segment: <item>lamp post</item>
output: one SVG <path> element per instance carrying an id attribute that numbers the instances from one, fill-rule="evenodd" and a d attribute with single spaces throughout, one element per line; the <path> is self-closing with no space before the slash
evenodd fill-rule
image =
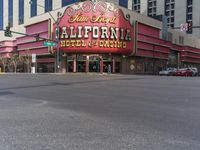
<path id="1" fill-rule="evenodd" d="M 60 58 L 59 43 L 59 31 L 58 33 L 56 32 L 56 41 L 55 40 L 56 44 L 56 55 L 55 70 L 55 74 L 57 71 L 58 73 L 61 67 Z M 47 12 L 53 20 L 56 25 L 56 31 L 58 30 L 60 31 L 59 28 L 59 24 L 58 23 L 60 12 L 58 12 L 58 14 L 57 19 L 54 18 L 52 14 L 48 11 Z M 45 7 L 41 5 L 36 3 L 37 6 L 42 8 L 45 9 Z M 31 6 L 33 4 L 32 0 L 30 0 L 29 3 Z"/>
<path id="2" fill-rule="evenodd" d="M 155 45 L 153 45 L 153 75 L 155 75 Z"/>

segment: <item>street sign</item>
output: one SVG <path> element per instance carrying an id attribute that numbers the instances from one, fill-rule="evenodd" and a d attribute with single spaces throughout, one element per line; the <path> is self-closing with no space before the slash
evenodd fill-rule
<path id="1" fill-rule="evenodd" d="M 55 46 L 57 44 L 55 42 L 49 41 L 44 41 L 43 44 L 45 46 Z"/>

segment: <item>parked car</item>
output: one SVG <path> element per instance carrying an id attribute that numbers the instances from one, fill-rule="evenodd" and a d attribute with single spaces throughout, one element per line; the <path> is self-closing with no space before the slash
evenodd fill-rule
<path id="1" fill-rule="evenodd" d="M 175 74 L 177 76 L 193 76 L 193 71 L 191 69 L 187 68 L 180 68 L 182 69 L 178 69 Z"/>
<path id="2" fill-rule="evenodd" d="M 195 67 L 190 67 L 189 70 L 190 68 L 193 72 L 193 76 L 198 76 L 198 69 Z"/>
<path id="3" fill-rule="evenodd" d="M 170 76 L 174 75 L 177 69 L 175 68 L 168 68 L 165 70 L 163 70 L 159 72 L 159 75 L 165 75 Z"/>

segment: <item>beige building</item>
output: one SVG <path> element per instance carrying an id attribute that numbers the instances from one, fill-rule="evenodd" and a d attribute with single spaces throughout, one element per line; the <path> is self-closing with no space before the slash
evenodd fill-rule
<path id="1" fill-rule="evenodd" d="M 193 27 L 194 26 L 200 26 L 200 0 L 128 0 L 128 4 L 127 8 L 135 11 L 142 14 L 152 17 L 154 17 L 158 15 L 166 15 L 167 17 L 167 25 L 172 28 L 179 28 L 181 24 L 187 23 L 188 22 L 192 22 Z M 194 28 L 186 32 L 182 32 L 189 34 L 191 34 L 199 38 L 200 38 L 200 28 Z M 109 2 L 111 1 L 114 3 L 119 4 L 119 0 L 109 0 Z M 180 28 L 175 30 L 180 31 Z"/>

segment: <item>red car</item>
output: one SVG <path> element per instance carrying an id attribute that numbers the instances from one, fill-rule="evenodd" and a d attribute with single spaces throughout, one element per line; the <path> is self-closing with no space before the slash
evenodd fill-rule
<path id="1" fill-rule="evenodd" d="M 191 69 L 187 68 L 181 68 L 183 69 L 178 69 L 175 73 L 176 76 L 193 76 L 193 71 Z"/>

